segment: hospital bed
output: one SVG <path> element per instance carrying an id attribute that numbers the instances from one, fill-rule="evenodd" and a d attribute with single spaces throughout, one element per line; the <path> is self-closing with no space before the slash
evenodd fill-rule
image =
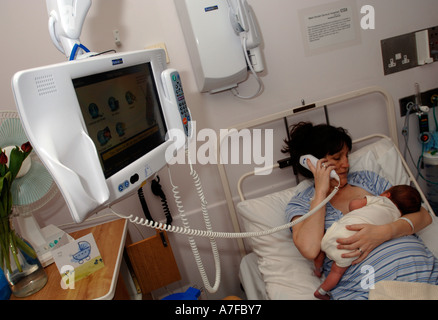
<path id="1" fill-rule="evenodd" d="M 365 136 L 354 140 L 354 145 L 350 158 L 350 172 L 367 169 L 373 171 L 386 178 L 393 184 L 412 184 L 419 190 L 425 206 L 433 218 L 433 224 L 418 233 L 432 253 L 438 257 L 438 223 L 428 202 L 399 150 L 398 145 L 394 106 L 392 98 L 387 91 L 379 87 L 370 87 L 288 110 L 234 126 L 238 130 L 269 125 L 283 120 L 285 125 L 296 123 L 302 114 L 320 109 L 324 111 L 327 122 L 332 107 L 346 102 L 353 108 L 356 100 L 378 95 L 384 101 L 388 135 L 378 133 Z M 294 244 L 289 229 L 267 236 L 238 240 L 242 257 L 239 277 L 248 299 L 314 299 L 313 293 L 322 281 L 313 274 L 313 263 L 301 256 Z M 243 183 L 248 179 L 267 179 L 265 175 L 256 176 L 254 171 L 243 173 L 237 182 L 233 181 L 235 173 L 229 171 L 229 166 L 219 162 L 218 166 L 228 207 L 235 232 L 255 232 L 272 228 L 287 223 L 284 213 L 286 205 L 293 195 L 311 185 L 313 180 L 294 181 L 293 175 L 284 173 L 276 176 L 287 176 L 287 180 L 295 185 L 263 194 L 248 192 L 252 198 L 246 197 L 244 189 L 254 183 Z M 437 286 L 430 290 L 430 285 L 424 285 L 425 288 L 416 289 L 419 294 L 424 294 L 426 299 L 431 292 L 436 292 Z M 281 140 L 287 136 L 286 131 L 275 138 Z M 272 173 L 275 177 L 275 170 L 293 170 L 289 169 L 279 169 L 276 163 Z M 222 137 L 221 144 L 227 137 Z M 348 125 L 341 125 L 348 129 Z"/>

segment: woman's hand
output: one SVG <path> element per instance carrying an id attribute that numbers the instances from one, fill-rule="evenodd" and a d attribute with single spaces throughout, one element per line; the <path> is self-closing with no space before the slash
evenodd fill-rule
<path id="1" fill-rule="evenodd" d="M 382 225 L 362 224 L 358 224 L 346 226 L 347 230 L 356 231 L 356 233 L 350 237 L 341 239 L 337 239 L 338 244 L 338 249 L 351 250 L 351 252 L 343 254 L 343 257 L 348 258 L 357 257 L 351 264 L 357 264 L 365 260 L 369 253 L 375 248 L 386 241 L 411 234 L 420 230 L 426 227 L 432 222 L 432 218 L 425 208 L 421 207 L 420 212 L 411 213 L 404 216 L 410 220 L 415 227 L 414 231 L 408 223 L 400 219 L 388 224 Z"/>
<path id="2" fill-rule="evenodd" d="M 328 163 L 328 161 L 325 157 L 317 161 L 316 167 L 307 159 L 308 166 L 314 177 L 315 189 L 315 196 L 319 195 L 325 197 L 329 193 L 330 189 L 330 173 L 334 166 Z"/>
<path id="3" fill-rule="evenodd" d="M 357 259 L 352 262 L 352 265 L 358 264 L 364 260 L 372 250 L 384 242 L 391 239 L 391 225 L 354 224 L 356 225 L 352 225 L 346 226 L 347 230 L 356 231 L 356 233 L 350 237 L 336 240 L 339 244 L 337 249 L 351 250 L 351 252 L 343 254 L 342 257 L 347 258 L 357 257 Z"/>

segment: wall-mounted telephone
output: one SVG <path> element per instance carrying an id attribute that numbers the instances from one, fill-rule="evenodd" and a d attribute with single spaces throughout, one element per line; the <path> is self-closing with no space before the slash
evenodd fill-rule
<path id="1" fill-rule="evenodd" d="M 206 92 L 215 93 L 227 90 L 234 90 L 235 95 L 241 98 L 253 98 L 262 92 L 263 84 L 256 73 L 264 70 L 263 60 L 260 48 L 261 40 L 261 35 L 252 9 L 245 0 L 174 0 L 189 53 L 197 85 L 200 92 Z M 248 97 L 242 97 L 235 93 L 235 88 L 248 77 L 248 68 L 256 77 L 260 87 L 256 93 Z"/>
<path id="2" fill-rule="evenodd" d="M 304 155 L 300 157 L 300 164 L 307 169 L 310 170 L 310 169 L 307 164 L 307 159 L 309 159 L 312 164 L 316 167 L 318 159 L 312 155 L 308 154 L 309 155 Z M 339 183 L 340 179 L 335 170 L 332 170 L 330 173 L 330 177 L 338 181 Z"/>

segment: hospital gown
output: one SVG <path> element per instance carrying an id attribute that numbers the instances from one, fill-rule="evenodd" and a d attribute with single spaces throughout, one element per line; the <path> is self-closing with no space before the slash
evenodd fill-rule
<path id="1" fill-rule="evenodd" d="M 333 299 L 363 300 L 368 298 L 368 294 L 374 283 L 383 280 L 392 280 L 438 284 L 438 261 L 416 235 L 412 235 L 387 241 L 373 250 L 364 261 L 347 269 L 338 285 L 330 292 Z M 349 184 L 360 187 L 375 195 L 379 195 L 392 186 L 389 182 L 375 173 L 368 171 L 352 172 L 348 177 Z M 311 199 L 314 194 L 314 188 L 310 187 L 292 198 L 286 208 L 286 217 L 289 222 L 293 217 L 302 215 L 309 211 Z M 329 228 L 333 223 L 341 218 L 343 214 L 328 203 L 326 207 L 325 229 Z M 330 272 L 332 261 L 326 257 L 323 268 L 325 276 Z"/>

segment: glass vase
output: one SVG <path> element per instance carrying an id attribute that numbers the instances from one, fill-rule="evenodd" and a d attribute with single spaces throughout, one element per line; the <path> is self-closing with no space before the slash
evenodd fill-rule
<path id="1" fill-rule="evenodd" d="M 4 267 L 4 273 L 8 282 L 13 295 L 20 298 L 29 296 L 37 292 L 44 287 L 47 282 L 47 275 L 38 258 L 29 256 L 20 246 L 16 246 L 16 249 L 9 247 L 9 258 L 10 264 L 8 267 Z M 27 241 L 22 239 L 29 247 L 33 250 L 31 246 Z M 16 238 L 20 236 L 15 234 Z"/>
<path id="2" fill-rule="evenodd" d="M 1 268 L 0 269 L 0 300 L 8 300 L 11 294 L 11 290 L 4 274 Z"/>

